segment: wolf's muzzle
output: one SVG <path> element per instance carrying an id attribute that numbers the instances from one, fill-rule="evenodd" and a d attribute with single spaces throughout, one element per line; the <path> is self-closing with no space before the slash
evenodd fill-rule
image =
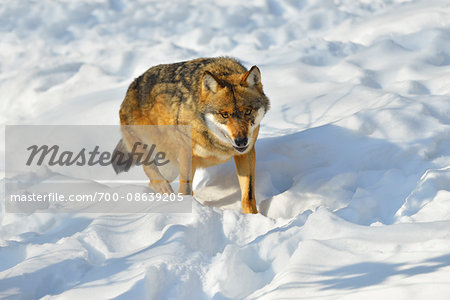
<path id="1" fill-rule="evenodd" d="M 236 146 L 233 145 L 236 150 L 240 152 L 244 152 L 248 147 L 248 138 L 246 137 L 242 138 L 236 138 L 234 141 L 234 142 Z"/>
<path id="2" fill-rule="evenodd" d="M 236 138 L 234 141 L 236 145 L 238 148 L 245 147 L 246 147 L 248 143 L 248 138 L 246 137 L 242 137 L 244 138 Z"/>

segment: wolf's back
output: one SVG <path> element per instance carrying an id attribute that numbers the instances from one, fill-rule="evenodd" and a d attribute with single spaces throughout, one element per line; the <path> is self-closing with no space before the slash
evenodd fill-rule
<path id="1" fill-rule="evenodd" d="M 182 102 L 189 98 L 197 102 L 200 89 L 202 77 L 206 71 L 220 75 L 228 75 L 236 73 L 242 73 L 246 71 L 245 67 L 238 61 L 234 58 L 222 57 L 217 58 L 203 58 L 182 62 L 170 64 L 163 64 L 152 67 L 140 76 L 135 79 L 129 87 L 125 98 L 122 104 L 120 114 L 122 124 L 130 125 L 135 123 L 133 118 L 142 117 L 146 117 L 142 113 L 146 111 L 150 111 L 154 105 L 156 96 L 164 94 L 169 101 L 177 102 Z M 175 106 L 168 102 L 168 106 Z"/>

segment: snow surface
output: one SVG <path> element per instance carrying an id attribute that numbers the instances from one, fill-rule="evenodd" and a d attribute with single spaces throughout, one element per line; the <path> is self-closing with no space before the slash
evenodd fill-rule
<path id="1" fill-rule="evenodd" d="M 239 189 L 233 162 L 198 172 L 194 189 L 198 202 L 194 202 L 191 214 L 10 214 L 2 210 L 0 217 L 0 298 L 27 299 L 262 299 L 449 299 L 450 291 L 450 6 L 449 1 L 426 0 L 303 0 L 206 1 L 43 0 L 39 1 L 3 1 L 0 5 L 0 124 L 118 124 L 118 110 L 129 82 L 153 65 L 203 57 L 226 55 L 240 58 L 247 67 L 259 65 L 265 90 L 273 107 L 263 120 L 257 148 L 256 192 L 260 215 L 240 214 Z M 36 173 L 36 185 L 48 175 Z M 0 170 L 4 172 L 4 162 L 0 160 Z"/>

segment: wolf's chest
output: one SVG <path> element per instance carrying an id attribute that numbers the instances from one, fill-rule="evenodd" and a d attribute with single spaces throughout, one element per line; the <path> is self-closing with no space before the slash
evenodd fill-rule
<path id="1" fill-rule="evenodd" d="M 193 156 L 195 156 L 196 161 L 199 167 L 206 167 L 215 165 L 220 164 L 226 162 L 232 158 L 233 156 L 232 154 L 228 154 L 218 151 L 211 150 L 201 146 L 197 144 L 193 148 Z"/>

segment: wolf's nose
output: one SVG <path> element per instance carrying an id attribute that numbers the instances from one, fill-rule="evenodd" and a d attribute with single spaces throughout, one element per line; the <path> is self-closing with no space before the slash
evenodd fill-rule
<path id="1" fill-rule="evenodd" d="M 247 146 L 248 140 L 248 138 L 246 137 L 242 138 L 236 138 L 235 141 L 236 146 L 241 147 Z"/>

